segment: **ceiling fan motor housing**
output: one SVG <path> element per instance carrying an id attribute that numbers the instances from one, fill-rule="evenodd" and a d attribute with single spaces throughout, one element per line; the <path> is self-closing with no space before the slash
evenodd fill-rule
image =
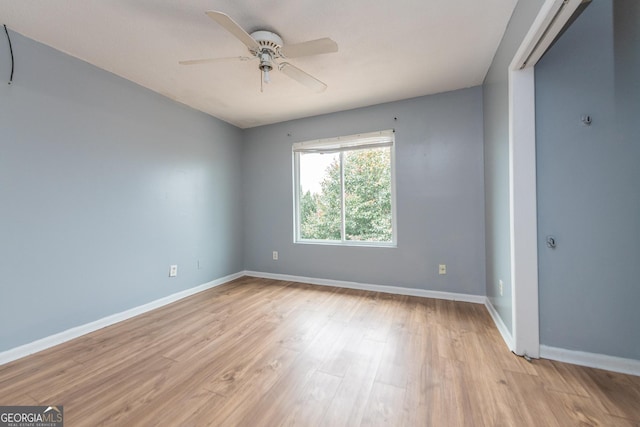
<path id="1" fill-rule="evenodd" d="M 254 32 L 250 34 L 252 38 L 256 40 L 260 48 L 259 52 L 252 52 L 255 56 L 266 51 L 274 58 L 281 57 L 280 50 L 283 45 L 283 41 L 281 37 L 277 34 L 269 31 L 264 30 L 260 30 Z"/>

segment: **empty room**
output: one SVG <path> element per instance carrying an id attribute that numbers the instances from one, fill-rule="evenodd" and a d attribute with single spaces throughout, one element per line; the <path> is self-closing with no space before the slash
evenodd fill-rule
<path id="1" fill-rule="evenodd" d="M 636 0 L 349 1 L 145 0 L 35 2 L 0 0 L 0 349 L 0 426 L 207 426 L 640 426 L 640 199 L 640 3 Z"/>

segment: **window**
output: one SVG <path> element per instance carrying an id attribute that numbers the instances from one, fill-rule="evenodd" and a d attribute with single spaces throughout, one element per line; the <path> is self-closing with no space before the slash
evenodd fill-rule
<path id="1" fill-rule="evenodd" d="M 393 161 L 394 153 L 394 134 L 392 130 L 298 143 L 293 144 L 294 166 L 295 241 L 301 243 L 315 243 L 380 246 L 394 246 L 396 242 L 394 179 Z"/>

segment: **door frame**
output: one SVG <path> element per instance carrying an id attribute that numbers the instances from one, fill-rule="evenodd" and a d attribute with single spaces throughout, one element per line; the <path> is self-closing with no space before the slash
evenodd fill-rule
<path id="1" fill-rule="evenodd" d="M 540 354 L 539 320 L 538 264 L 537 207 L 535 112 L 535 65 L 573 16 L 584 0 L 546 0 L 540 10 L 515 54 L 508 70 L 509 114 L 509 195 L 510 217 L 510 255 L 512 294 L 512 337 L 511 350 L 517 354 L 537 358 Z"/>

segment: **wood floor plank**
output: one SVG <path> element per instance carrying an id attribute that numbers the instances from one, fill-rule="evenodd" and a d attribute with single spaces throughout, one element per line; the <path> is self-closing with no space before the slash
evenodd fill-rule
<path id="1" fill-rule="evenodd" d="M 286 426 L 318 426 L 323 419 L 327 409 L 334 397 L 342 379 L 338 377 L 318 371 L 315 371 L 295 401 L 294 405 L 284 414 L 282 421 L 279 421 L 279 425 Z"/>
<path id="2" fill-rule="evenodd" d="M 245 419 L 248 409 L 256 406 L 271 393 L 274 386 L 291 372 L 299 353 L 280 346 L 276 346 L 263 355 L 261 359 L 256 361 L 251 373 L 243 383 L 238 385 L 234 394 L 217 400 L 214 405 L 210 405 L 197 419 L 196 425 L 208 425 L 209 420 L 214 420 L 219 425 L 240 426 Z"/>
<path id="3" fill-rule="evenodd" d="M 406 386 L 410 370 L 409 358 L 405 357 L 405 346 L 408 346 L 404 339 L 395 339 L 385 344 L 382 357 L 376 377 L 375 381 L 401 388 L 405 388 Z"/>
<path id="4" fill-rule="evenodd" d="M 30 396 L 26 394 L 21 394 L 23 395 L 13 395 L 10 400 L 11 404 L 11 405 L 22 406 L 36 406 L 40 405 L 40 402 Z M 1 399 L 0 402 L 2 401 Z"/>
<path id="5" fill-rule="evenodd" d="M 364 339 L 362 336 L 360 340 L 355 340 L 358 350 L 350 350 L 344 376 L 321 424 L 327 427 L 350 426 L 359 426 L 364 418 L 368 402 L 383 352 L 385 343 Z"/>
<path id="6" fill-rule="evenodd" d="M 302 326 L 302 335 L 303 339 L 296 340 L 295 349 L 301 352 L 287 373 L 280 378 L 272 387 L 269 393 L 263 396 L 253 407 L 249 408 L 247 414 L 238 424 L 251 425 L 259 420 L 260 425 L 278 425 L 293 409 L 296 405 L 296 399 L 307 389 L 307 384 L 318 370 L 327 354 L 331 354 L 336 343 L 334 339 L 335 331 L 328 319 L 315 313 L 306 313 L 309 318 L 318 320 L 322 325 L 312 339 L 307 339 L 308 331 L 306 324 Z M 284 348 L 293 350 L 289 340 L 277 343 Z"/>
<path id="7" fill-rule="evenodd" d="M 431 381 L 427 412 L 429 417 L 425 425 L 449 425 L 453 426 L 480 425 L 481 413 L 473 413 L 469 396 L 471 384 L 465 379 L 464 363 L 458 360 L 439 357 L 429 361 L 427 377 Z"/>
<path id="8" fill-rule="evenodd" d="M 78 365 L 71 359 L 48 364 L 38 362 L 30 362 L 35 359 L 32 357 L 29 359 L 24 360 L 24 367 L 20 364 L 16 365 L 16 370 L 19 371 L 19 375 L 13 375 L 11 371 L 7 371 L 5 376 L 0 377 L 0 404 L 10 404 L 13 396 L 27 393 L 32 396 L 37 394 L 43 384 L 60 374 L 63 374 Z"/>
<path id="9" fill-rule="evenodd" d="M 403 405 L 406 389 L 378 382 L 374 382 L 369 398 L 368 403 L 362 423 L 363 426 L 397 426 L 401 424 L 403 417 Z"/>
<path id="10" fill-rule="evenodd" d="M 555 362 L 550 360 L 542 359 L 535 361 L 535 371 L 540 377 L 546 390 L 575 395 L 585 397 L 589 397 L 590 395 L 583 382 L 574 375 L 573 365 Z"/>
<path id="11" fill-rule="evenodd" d="M 365 339 L 363 332 L 360 328 L 356 328 L 350 327 L 340 322 L 333 322 L 332 324 L 335 329 L 335 341 L 331 353 L 326 356 L 322 364 L 319 368 L 320 371 L 336 376 L 343 377 L 351 365 L 357 361 L 358 357 L 358 346 L 360 342 Z"/>
<path id="12" fill-rule="evenodd" d="M 208 425 L 211 421 L 215 422 L 215 417 L 207 413 L 209 409 L 225 398 L 209 391 L 201 390 L 186 390 L 177 396 L 169 393 L 164 393 L 125 414 L 116 420 L 109 419 L 108 423 L 114 425 L 139 426 L 151 426 L 162 425 L 171 426 Z"/>
<path id="13" fill-rule="evenodd" d="M 357 426 L 366 425 L 425 426 L 640 426 L 640 378 L 546 360 L 528 361 L 509 352 L 484 305 L 337 288 L 284 281 L 245 277 L 191 296 L 174 303 L 16 361 L 0 366 L 0 405 L 63 405 L 68 426 L 130 425 L 233 426 Z"/>
<path id="14" fill-rule="evenodd" d="M 408 378 L 407 377 L 403 419 L 402 426 L 421 425 L 429 417 L 428 410 L 428 401 L 430 397 L 431 382 L 428 376 L 426 361 L 436 356 L 435 348 L 432 344 L 434 339 L 433 331 L 427 320 L 429 314 L 427 305 L 421 300 L 407 302 L 408 311 L 407 322 L 408 339 L 406 351 L 415 359 L 407 365 Z"/>
<path id="15" fill-rule="evenodd" d="M 630 380 L 627 375 L 596 369 L 585 369 L 581 371 L 590 380 L 587 385 L 590 395 L 598 399 L 605 407 L 608 414 L 618 417 L 634 420 L 640 422 L 640 388 L 636 387 L 633 381 Z"/>

